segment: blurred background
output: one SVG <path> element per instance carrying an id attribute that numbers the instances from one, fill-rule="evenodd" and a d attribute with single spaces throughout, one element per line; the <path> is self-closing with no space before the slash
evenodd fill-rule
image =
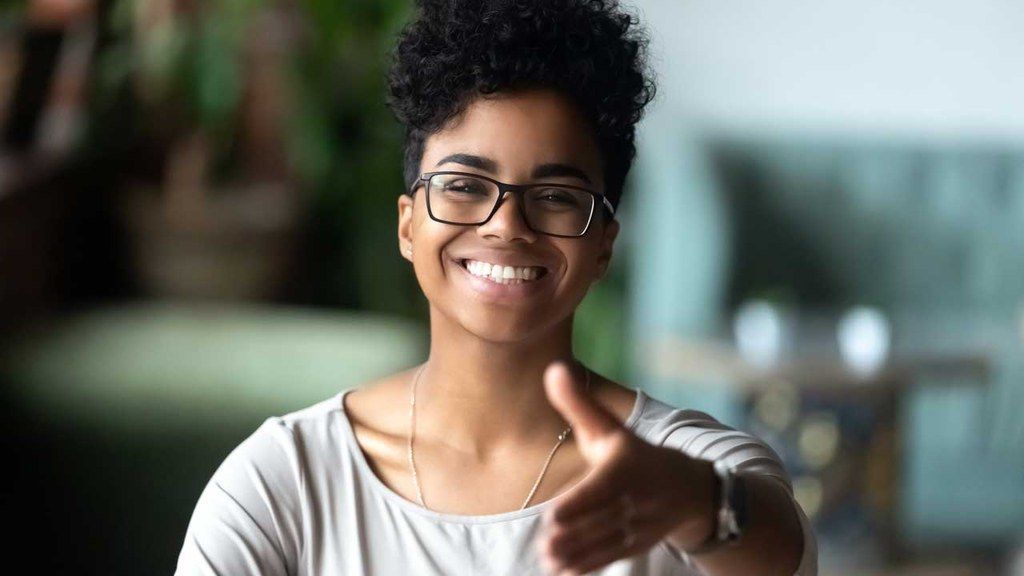
<path id="1" fill-rule="evenodd" d="M 818 532 L 822 574 L 1024 575 L 1024 350 L 1024 6 L 1012 0 L 852 1 L 633 0 L 648 30 L 660 91 L 638 131 L 639 155 L 619 213 L 624 226 L 613 266 L 577 312 L 576 351 L 593 369 L 677 406 L 699 408 L 769 441 L 787 463 L 796 493 Z M 197 496 L 220 461 L 267 417 L 294 410 L 423 360 L 427 349 L 426 303 L 395 241 L 396 197 L 401 191 L 401 130 L 384 105 L 387 53 L 411 9 L 411 0 L 32 0 L 0 3 L 0 392 L 8 467 L 0 494 L 19 525 L 12 551 L 44 540 L 57 544 L 35 561 L 38 573 L 170 574 Z"/>

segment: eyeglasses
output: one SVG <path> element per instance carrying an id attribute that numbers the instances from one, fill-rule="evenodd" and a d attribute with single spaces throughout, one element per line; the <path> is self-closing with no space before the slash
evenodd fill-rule
<path id="1" fill-rule="evenodd" d="M 427 211 L 433 220 L 443 223 L 466 226 L 485 224 L 496 213 L 506 192 L 518 194 L 520 211 L 526 224 L 532 231 L 558 237 L 580 237 L 586 234 L 592 221 L 595 208 L 600 202 L 612 217 L 615 209 L 604 195 L 576 186 L 542 183 L 521 185 L 507 184 L 475 173 L 444 171 L 423 173 L 407 192 L 411 197 L 419 187 L 425 184 Z"/>

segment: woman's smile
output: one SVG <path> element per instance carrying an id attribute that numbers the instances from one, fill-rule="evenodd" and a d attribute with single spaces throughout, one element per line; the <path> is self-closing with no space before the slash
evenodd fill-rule
<path id="1" fill-rule="evenodd" d="M 493 264 L 484 261 L 472 259 L 462 259 L 458 262 L 475 276 L 491 280 L 496 283 L 505 285 L 516 284 L 533 281 L 546 273 L 546 268 L 539 266 L 522 266 Z"/>
<path id="2" fill-rule="evenodd" d="M 534 299 L 545 293 L 551 292 L 554 276 L 547 267 L 517 267 L 497 265 L 470 259 L 455 259 L 450 261 L 456 269 L 455 278 L 459 284 L 466 287 L 480 300 L 497 303 L 516 303 Z"/>

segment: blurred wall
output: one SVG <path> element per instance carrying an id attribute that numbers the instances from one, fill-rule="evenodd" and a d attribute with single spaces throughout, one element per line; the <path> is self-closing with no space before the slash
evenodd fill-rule
<path id="1" fill-rule="evenodd" d="M 892 2 L 883 0 L 802 2 L 793 0 L 762 2 L 754 0 L 637 0 L 634 4 L 651 27 L 662 94 L 654 116 L 666 119 L 690 118 L 701 126 L 718 131 L 827 131 L 845 134 L 896 135 L 912 138 L 999 138 L 1017 142 L 1024 141 L 1024 74 L 1020 74 L 1024 57 L 1024 4 L 1011 0 L 981 0 L 974 2 L 948 0 Z M 648 129 L 662 123 L 647 121 Z"/>

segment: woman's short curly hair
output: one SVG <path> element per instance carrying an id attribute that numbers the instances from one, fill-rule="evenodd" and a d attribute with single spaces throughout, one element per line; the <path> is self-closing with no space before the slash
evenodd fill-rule
<path id="1" fill-rule="evenodd" d="M 604 164 L 605 195 L 617 208 L 626 177 L 635 156 L 635 126 L 655 94 L 655 84 L 646 67 L 647 37 L 637 28 L 638 18 L 621 10 L 616 0 L 418 0 L 418 12 L 400 33 L 388 77 L 388 105 L 405 128 L 404 175 L 407 188 L 418 178 L 426 138 L 459 115 L 476 96 L 523 88 L 552 88 L 571 98 L 591 122 Z"/>

